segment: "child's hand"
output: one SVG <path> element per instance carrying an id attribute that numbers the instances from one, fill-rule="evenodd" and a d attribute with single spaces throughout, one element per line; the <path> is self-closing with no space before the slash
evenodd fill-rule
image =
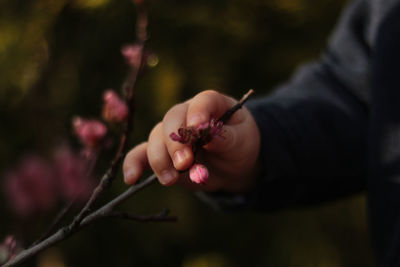
<path id="1" fill-rule="evenodd" d="M 151 167 L 157 176 L 161 184 L 170 186 L 178 182 L 189 188 L 211 191 L 222 190 L 232 192 L 239 192 L 248 190 L 252 184 L 258 168 L 257 164 L 260 146 L 260 135 L 259 130 L 250 112 L 244 107 L 233 114 L 233 115 L 223 127 L 221 138 L 216 137 L 207 145 L 197 151 L 196 156 L 196 162 L 202 163 L 209 169 L 210 177 L 206 185 L 198 185 L 191 182 L 188 178 L 188 172 L 179 173 L 179 171 L 187 170 L 192 164 L 194 160 L 193 152 L 190 146 L 172 140 L 169 135 L 183 126 L 197 126 L 202 123 L 209 122 L 211 118 L 217 119 L 226 111 L 237 103 L 235 99 L 210 90 L 201 93 L 186 102 L 173 106 L 165 115 L 162 122 L 158 123 L 151 132 L 148 141 L 133 148 L 126 156 L 123 167 L 126 184 L 133 184 L 139 179 L 145 169 Z"/>

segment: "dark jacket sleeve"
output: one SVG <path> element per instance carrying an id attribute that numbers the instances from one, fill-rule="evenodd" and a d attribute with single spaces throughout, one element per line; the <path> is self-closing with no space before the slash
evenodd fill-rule
<path id="1" fill-rule="evenodd" d="M 279 88 L 270 96 L 251 101 L 247 106 L 255 118 L 262 136 L 262 143 L 260 159 L 263 167 L 262 174 L 252 192 L 246 195 L 231 195 L 220 192 L 208 195 L 211 202 L 223 209 L 231 209 L 245 206 L 263 210 L 272 210 L 295 205 L 302 205 L 324 201 L 364 190 L 366 183 L 367 144 L 370 98 L 370 59 L 377 26 L 390 8 L 389 2 L 359 0 L 351 3 L 344 12 L 330 40 L 326 51 L 317 62 L 304 66 L 297 70 L 290 81 Z"/>
<path id="2" fill-rule="evenodd" d="M 400 145 L 400 81 L 399 77 L 400 47 L 400 1 L 389 13 L 379 28 L 372 55 L 371 76 L 371 102 L 369 130 L 368 177 L 367 185 L 370 223 L 373 243 L 376 250 L 382 266 L 400 266 Z"/>

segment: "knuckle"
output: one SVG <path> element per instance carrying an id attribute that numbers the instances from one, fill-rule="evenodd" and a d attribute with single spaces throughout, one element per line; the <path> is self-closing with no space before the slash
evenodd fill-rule
<path id="1" fill-rule="evenodd" d="M 130 150 L 126 155 L 125 158 L 125 162 L 130 161 L 135 156 L 137 152 L 138 146 L 136 146 Z"/>
<path id="2" fill-rule="evenodd" d="M 128 158 L 125 158 L 123 164 L 123 171 L 125 171 L 129 168 L 130 164 L 128 160 L 126 159 Z"/>
<path id="3" fill-rule="evenodd" d="M 215 90 L 209 89 L 207 90 L 206 90 L 198 94 L 196 97 L 203 98 L 203 97 L 208 98 L 219 97 L 221 94 Z"/>
<path id="4" fill-rule="evenodd" d="M 156 124 L 152 130 L 149 135 L 149 143 L 150 143 L 152 139 L 156 137 L 158 134 L 159 136 L 160 131 L 162 128 L 162 122 L 160 122 Z"/>
<path id="5" fill-rule="evenodd" d="M 168 140 L 165 144 L 168 152 L 171 157 L 172 157 L 172 156 L 175 152 L 183 147 L 183 145 L 176 141 L 171 140 L 173 139 L 168 138 Z"/>
<path id="6" fill-rule="evenodd" d="M 152 153 L 150 152 L 152 151 L 148 152 L 148 158 L 149 164 L 154 171 L 157 172 L 161 170 L 164 166 L 166 161 L 165 157 L 164 157 L 158 153 Z"/>
<path id="7" fill-rule="evenodd" d="M 131 166 L 138 163 L 140 160 L 141 156 L 143 156 L 143 153 L 146 153 L 147 142 L 143 142 L 137 145 L 127 153 L 124 159 L 123 164 L 123 170 L 125 170 Z"/>
<path id="8" fill-rule="evenodd" d="M 164 148 L 159 144 L 150 144 L 148 147 L 147 152 L 147 156 L 148 162 L 151 168 L 156 172 L 159 170 L 163 169 L 168 163 L 168 159 L 166 157 L 166 152 L 165 154 L 163 150 Z"/>
<path id="9" fill-rule="evenodd" d="M 126 154 L 125 159 L 125 161 L 129 160 L 131 157 L 132 159 L 132 157 L 135 153 L 135 151 L 136 147 L 132 149 Z"/>
<path id="10" fill-rule="evenodd" d="M 126 170 L 132 163 L 132 162 L 134 159 L 136 153 L 135 149 L 137 148 L 134 148 L 130 150 L 126 155 L 123 162 L 123 170 Z"/>
<path id="11" fill-rule="evenodd" d="M 163 118 L 162 122 L 164 123 L 168 123 L 168 122 L 171 118 L 173 119 L 177 113 L 178 112 L 180 113 L 186 103 L 180 103 L 171 107 L 166 113 Z"/>
<path id="12" fill-rule="evenodd" d="M 126 160 L 128 161 L 133 160 L 141 155 L 145 149 L 147 145 L 147 142 L 143 142 L 137 145 L 133 148 L 126 154 L 125 159 Z"/>

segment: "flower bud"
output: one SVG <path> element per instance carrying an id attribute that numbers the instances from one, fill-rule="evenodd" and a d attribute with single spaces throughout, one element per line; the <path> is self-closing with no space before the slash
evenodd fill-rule
<path id="1" fill-rule="evenodd" d="M 97 120 L 87 120 L 83 119 L 80 117 L 76 117 L 73 119 L 73 123 L 74 131 L 77 136 L 81 142 L 83 144 L 88 147 L 93 147 L 97 146 L 107 133 L 107 129 L 105 125 L 101 122 Z"/>
<path id="2" fill-rule="evenodd" d="M 13 251 L 15 249 L 16 245 L 16 240 L 14 236 L 10 235 L 7 235 L 5 239 L 3 244 L 11 251 Z"/>
<path id="3" fill-rule="evenodd" d="M 4 239 L 3 243 L 0 243 L 0 264 L 1 264 L 8 260 L 12 259 L 15 255 L 15 254 L 17 247 L 17 242 L 14 236 L 9 235 Z"/>
<path id="4" fill-rule="evenodd" d="M 194 126 L 180 127 L 177 134 L 173 132 L 170 134 L 170 138 L 174 141 L 181 142 L 179 143 L 190 145 L 194 150 L 207 144 L 215 137 L 221 137 L 222 128 L 224 123 L 213 118 L 208 122 L 203 123 L 195 127 Z"/>
<path id="5" fill-rule="evenodd" d="M 109 122 L 113 122 L 117 123 L 125 121 L 128 115 L 128 107 L 126 103 L 121 99 L 115 91 L 111 90 L 108 90 L 104 92 L 103 97 L 103 101 L 104 101 L 102 114 L 104 119 Z"/>
<path id="6" fill-rule="evenodd" d="M 199 184 L 206 184 L 208 180 L 209 176 L 209 174 L 208 170 L 204 165 L 196 163 L 190 168 L 189 175 L 192 182 Z"/>
<path id="7" fill-rule="evenodd" d="M 132 66 L 132 67 L 139 68 L 141 63 L 142 46 L 135 44 L 137 45 L 127 45 L 122 48 L 121 52 L 122 54 L 125 58 L 128 64 Z"/>

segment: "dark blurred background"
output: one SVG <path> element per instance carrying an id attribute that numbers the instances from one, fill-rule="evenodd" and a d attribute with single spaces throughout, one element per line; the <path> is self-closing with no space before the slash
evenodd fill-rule
<path id="1" fill-rule="evenodd" d="M 219 266 L 373 266 L 366 222 L 365 197 L 360 195 L 315 207 L 281 211 L 273 214 L 242 213 L 232 214 L 219 213 L 202 203 L 191 193 L 175 187 L 165 188 L 154 184 L 130 200 L 123 208 L 138 213 L 156 213 L 166 206 L 180 219 L 175 223 L 139 223 L 114 220 L 101 222 L 34 258 L 26 266 L 179 266 L 192 267 Z M 254 88 L 259 96 L 265 94 L 290 77 L 290 73 L 300 64 L 317 59 L 323 49 L 339 15 L 347 1 L 342 0 L 245 0 L 203 0 L 177 1 L 148 0 L 147 4 L 149 13 L 149 35 L 148 48 L 153 56 L 137 88 L 137 110 L 132 145 L 144 140 L 154 124 L 162 118 L 164 112 L 174 103 L 184 100 L 205 89 L 212 88 L 239 98 L 248 88 Z M 0 175 L 14 166 L 25 153 L 36 153 L 46 157 L 61 140 L 79 146 L 72 135 L 71 117 L 78 114 L 87 117 L 97 117 L 100 113 L 102 92 L 108 88 L 120 88 L 128 69 L 120 53 L 121 46 L 134 41 L 135 7 L 129 0 L 1 0 L 0 8 Z M 0 239 L 9 234 L 15 234 L 25 243 L 31 242 L 46 226 L 55 213 L 23 220 L 15 215 L 9 207 L 5 194 L 0 192 Z M 125 189 L 121 176 L 107 197 L 111 197 Z M 107 155 L 100 159 L 99 173 L 104 169 L 109 159 Z"/>

